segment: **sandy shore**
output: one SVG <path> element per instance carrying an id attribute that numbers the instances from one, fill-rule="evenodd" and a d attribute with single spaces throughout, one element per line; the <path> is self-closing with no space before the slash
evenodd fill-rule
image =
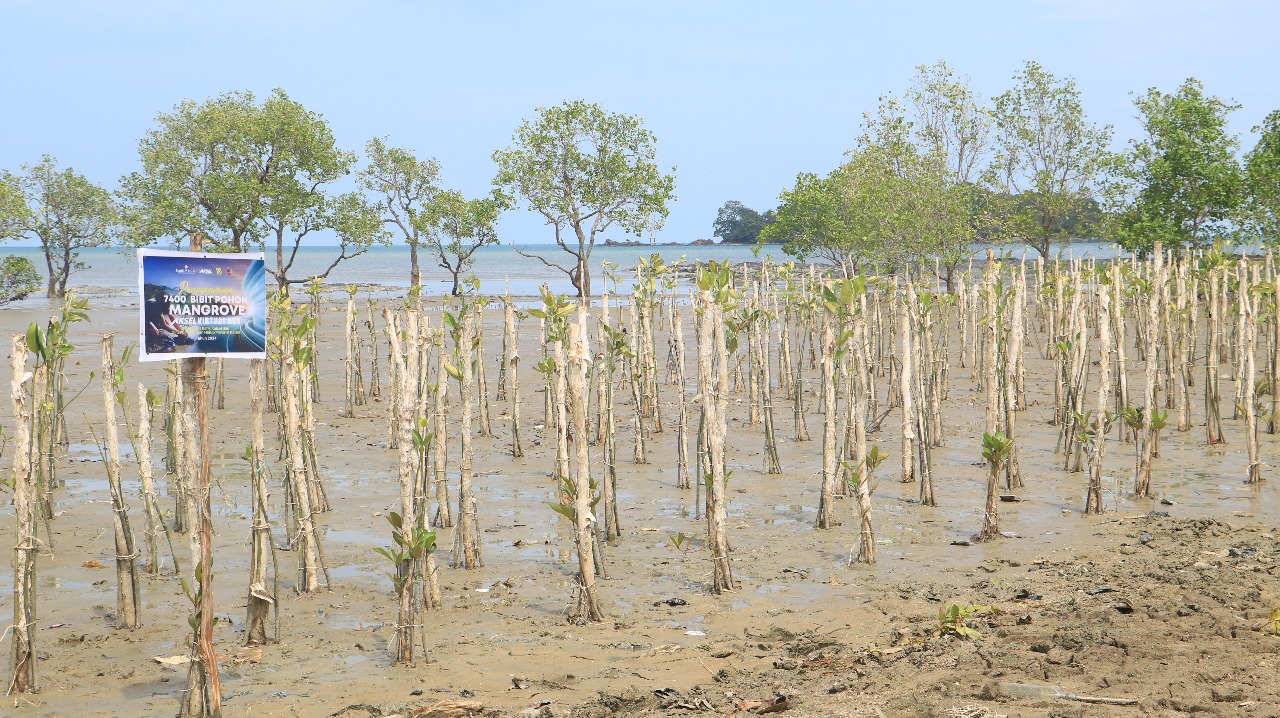
<path id="1" fill-rule="evenodd" d="M 743 700 L 787 700 L 788 715 L 1213 715 L 1276 716 L 1280 695 L 1274 679 L 1280 640 L 1259 631 L 1280 599 L 1276 477 L 1259 489 L 1248 489 L 1241 422 L 1226 420 L 1227 445 L 1206 448 L 1202 429 L 1166 431 L 1155 472 L 1156 500 L 1131 499 L 1132 447 L 1112 441 L 1108 452 L 1104 516 L 1082 516 L 1087 476 L 1063 472 L 1053 447 L 1051 367 L 1028 339 L 1029 408 L 1020 418 L 1021 502 L 1002 504 L 1002 529 L 1017 535 L 988 545 L 952 546 L 978 530 L 985 482 L 979 454 L 983 406 L 967 370 L 953 366 L 951 395 L 944 407 L 946 442 L 934 455 L 940 507 L 919 507 L 916 485 L 898 483 L 889 460 L 874 499 L 879 563 L 850 568 L 854 503 L 838 504 L 844 527 L 814 530 L 821 459 L 820 441 L 796 443 L 789 408 L 776 414 L 783 475 L 764 475 L 761 427 L 749 425 L 745 392 L 730 399 L 730 533 L 739 592 L 719 597 L 707 593 L 710 565 L 691 491 L 676 490 L 673 430 L 651 437 L 649 465 L 631 464 L 629 421 L 622 421 L 620 483 L 624 536 L 607 551 L 601 596 L 608 620 L 600 626 L 567 623 L 576 566 L 567 522 L 551 510 L 554 436 L 543 429 L 541 380 L 527 360 L 522 365 L 524 458 L 509 456 L 509 407 L 493 401 L 494 437 L 477 437 L 475 463 L 485 567 L 455 571 L 441 553 L 445 609 L 427 615 L 428 659 L 411 668 L 393 666 L 387 647 L 396 608 L 386 561 L 373 550 L 391 543 L 385 515 L 398 504 L 396 452 L 387 448 L 386 404 L 360 406 L 356 418 L 342 418 L 341 308 L 335 303 L 322 315 L 317 446 L 333 510 L 319 518 L 333 589 L 302 597 L 293 593 L 296 556 L 280 551 L 281 602 L 278 639 L 255 662 L 236 658 L 243 636 L 248 564 L 247 412 L 247 363 L 227 363 L 227 407 L 210 415 L 215 455 L 215 594 L 225 716 L 383 716 L 444 700 L 475 700 L 487 711 L 511 716 L 545 701 L 553 715 L 683 715 L 710 710 L 729 713 Z M 129 632 L 112 629 L 115 590 L 106 474 L 86 423 L 102 426 L 97 382 L 69 407 L 70 448 L 61 460 L 52 551 L 38 557 L 40 694 L 5 698 L 0 714 L 20 716 L 168 716 L 176 713 L 185 671 L 152 660 L 185 654 L 187 602 L 173 576 L 143 581 L 143 627 Z M 91 324 L 76 324 L 67 386 L 78 389 L 98 367 L 100 332 L 116 331 L 118 347 L 137 334 L 131 296 L 95 296 Z M 999 615 L 977 614 L 978 641 L 931 635 L 939 609 L 955 604 L 997 605 Z M 1008 687 L 1008 683 L 1047 684 L 1077 695 L 1133 698 L 1138 707 L 1083 703 Z M 0 328 L 13 333 L 53 310 L 42 299 L 0 312 Z M 484 331 L 490 386 L 496 383 L 502 312 L 489 310 Z M 128 382 L 163 388 L 163 367 L 131 364 Z M 898 429 L 891 417 L 873 439 L 896 456 Z M 537 356 L 537 322 L 523 322 L 521 356 Z M 125 465 L 135 526 L 141 525 L 136 466 Z M 1280 438 L 1263 434 L 1263 460 L 1276 456 Z M 663 412 L 671 417 L 677 392 L 664 385 Z M 695 538 L 682 552 L 668 538 L 680 532 Z M 0 575 L 0 597 L 11 595 L 12 573 Z M 5 505 L 0 520 L 13 527 L 13 506 Z M 634 410 L 619 394 L 621 420 Z M 817 387 L 817 372 L 806 369 L 808 388 Z M 185 537 L 176 536 L 179 557 L 185 559 Z M 821 418 L 808 418 L 816 440 Z M 278 485 L 271 510 L 279 517 Z"/>

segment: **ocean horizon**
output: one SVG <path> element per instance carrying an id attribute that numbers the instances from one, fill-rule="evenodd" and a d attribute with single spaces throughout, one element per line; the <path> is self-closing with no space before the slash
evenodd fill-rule
<path id="1" fill-rule="evenodd" d="M 590 256 L 594 292 L 600 292 L 606 280 L 605 261 L 618 277 L 618 288 L 627 290 L 639 260 L 657 254 L 669 264 L 714 261 L 738 264 L 766 259 L 782 263 L 791 259 L 778 244 L 764 247 L 757 258 L 751 245 L 630 244 L 622 245 L 596 245 Z M 523 256 L 512 245 L 494 245 L 477 249 L 471 273 L 480 281 L 480 294 L 493 295 L 536 296 L 544 283 L 555 293 L 574 292 L 566 274 L 530 257 Z M 331 291 L 341 291 L 344 285 L 352 284 L 391 293 L 409 287 L 410 255 L 407 245 L 371 247 L 367 252 L 339 263 L 324 281 Z M 84 266 L 73 272 L 68 282 L 68 291 L 86 294 L 121 293 L 138 289 L 136 250 L 102 247 L 80 250 L 79 262 Z M 299 249 L 290 276 L 304 277 L 323 271 L 337 255 L 337 246 L 305 246 Z M 428 251 L 418 251 L 424 293 L 431 295 L 448 294 L 452 283 L 449 274 L 435 263 Z M 1109 244 L 1097 242 L 1078 242 L 1062 246 L 1064 253 L 1108 259 L 1128 255 Z M 568 267 L 573 257 L 555 245 L 520 246 L 519 250 Z M 0 247 L 0 256 L 11 254 L 29 258 L 45 278 L 46 265 L 42 249 L 37 246 Z M 1012 250 L 1015 257 L 1022 257 L 1024 249 L 1030 261 L 1037 254 L 1023 245 L 1009 245 L 999 250 Z M 986 245 L 973 245 L 974 255 L 979 258 Z M 272 252 L 265 255 L 268 268 L 275 266 Z"/>

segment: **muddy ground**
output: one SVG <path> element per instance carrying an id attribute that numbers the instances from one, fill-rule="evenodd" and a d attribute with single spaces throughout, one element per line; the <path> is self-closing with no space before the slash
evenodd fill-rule
<path id="1" fill-rule="evenodd" d="M 1156 500 L 1132 500 L 1132 446 L 1113 441 L 1108 446 L 1106 515 L 1083 516 L 1086 475 L 1061 471 L 1050 425 L 1050 365 L 1039 358 L 1034 332 L 1027 349 L 1032 406 L 1021 416 L 1019 444 L 1026 485 L 1016 503 L 1002 503 L 1002 529 L 1013 536 L 988 545 L 959 545 L 979 528 L 984 481 L 978 447 L 984 408 L 966 369 L 954 368 L 945 415 L 946 446 L 934 454 L 940 507 L 919 507 L 916 485 L 897 482 L 891 458 L 874 498 L 879 563 L 850 568 L 854 503 L 838 504 L 846 525 L 830 532 L 813 529 L 819 484 L 821 416 L 807 418 L 816 441 L 796 443 L 789 409 L 777 412 L 783 475 L 762 474 L 761 428 L 747 424 L 746 395 L 735 396 L 730 421 L 730 532 L 739 591 L 717 598 L 704 589 L 711 572 L 693 492 L 676 490 L 673 430 L 651 437 L 649 465 L 630 463 L 630 404 L 620 405 L 622 464 L 619 469 L 624 537 L 606 550 L 608 578 L 599 585 L 608 620 L 601 626 L 568 623 L 575 567 L 568 523 L 550 510 L 554 437 L 543 430 L 541 381 L 532 369 L 537 323 L 525 321 L 522 333 L 525 458 L 510 458 L 508 408 L 494 401 L 495 437 L 477 437 L 475 459 L 485 567 L 469 573 L 448 567 L 449 530 L 441 530 L 445 609 L 427 616 L 428 658 L 411 667 L 393 667 L 387 645 L 396 611 L 386 560 L 373 550 L 391 543 L 385 516 L 397 506 L 396 452 L 386 447 L 386 403 L 365 405 L 354 419 L 341 418 L 341 317 L 336 303 L 322 321 L 322 387 L 317 444 L 333 510 L 320 518 L 333 589 L 301 597 L 293 592 L 296 556 L 279 552 L 281 593 L 278 639 L 256 656 L 236 656 L 243 639 L 248 553 L 247 427 L 246 364 L 228 362 L 227 407 L 211 413 L 215 460 L 215 596 L 224 706 L 227 716 L 404 716 L 440 701 L 471 701 L 491 715 L 686 715 L 774 710 L 795 716 L 1280 716 L 1280 639 L 1265 632 L 1280 596 L 1275 472 L 1259 490 L 1246 487 L 1242 422 L 1227 420 L 1228 445 L 1209 449 L 1199 424 L 1185 434 L 1168 429 L 1155 473 Z M 145 579 L 142 628 L 114 630 L 114 556 L 105 473 L 86 423 L 101 431 L 100 390 L 95 382 L 69 409 L 70 448 L 61 462 L 52 550 L 39 556 L 39 694 L 5 698 L 0 714 L 20 716 L 168 716 L 176 713 L 186 668 L 153 660 L 186 654 L 188 603 L 173 575 Z M 75 326 L 70 386 L 79 387 L 98 369 L 99 332 L 114 331 L 123 345 L 138 326 L 128 296 L 94 296 L 93 324 Z M 0 311 L 0 328 L 16 332 L 51 310 L 43 299 Z M 982 636 L 961 639 L 940 628 L 939 609 L 980 605 L 964 624 Z M 490 310 L 486 328 L 487 373 L 495 386 L 501 312 Z M 162 366 L 132 364 L 128 381 L 163 387 Z M 892 415 L 875 439 L 896 457 L 898 434 Z M 1095 704 L 1059 697 L 1060 693 L 1135 701 L 1134 705 Z M 1277 438 L 1262 436 L 1264 461 L 1277 454 Z M 678 550 L 669 537 L 681 532 L 695 538 Z M 0 576 L 7 611 L 13 575 Z M 186 536 L 175 536 L 179 560 L 187 560 Z M 674 391 L 665 387 L 664 410 L 671 416 Z M 11 528 L 14 509 L 5 505 L 0 520 Z M 136 497 L 136 466 L 124 472 Z M 132 502 L 134 525 L 143 525 L 138 501 Z"/>

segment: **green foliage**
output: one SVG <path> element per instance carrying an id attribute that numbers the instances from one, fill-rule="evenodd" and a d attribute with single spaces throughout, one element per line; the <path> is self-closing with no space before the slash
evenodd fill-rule
<path id="1" fill-rule="evenodd" d="M 425 453 L 433 440 L 436 433 L 425 430 L 429 421 L 424 417 L 419 417 L 417 421 L 417 426 L 411 430 L 411 436 L 414 446 L 421 453 Z"/>
<path id="2" fill-rule="evenodd" d="M 466 200 L 459 191 L 443 190 L 436 193 L 425 214 L 416 215 L 415 221 L 426 236 L 426 244 L 435 257 L 439 266 L 452 275 L 451 296 L 460 294 L 460 276 L 474 264 L 473 254 L 481 247 L 499 242 L 495 223 L 508 204 L 499 192 L 488 197 Z"/>
<path id="3" fill-rule="evenodd" d="M 761 231 L 775 219 L 771 210 L 762 214 L 736 200 L 729 200 L 722 205 L 713 224 L 714 236 L 720 237 L 723 244 L 756 244 L 757 238 Z"/>
<path id="4" fill-rule="evenodd" d="M 1096 182 L 1112 161 L 1108 148 L 1113 128 L 1088 123 L 1074 79 L 1061 80 L 1030 60 L 1014 78 L 1016 86 L 995 98 L 994 118 L 998 148 L 984 181 L 1001 191 L 1007 200 L 997 215 L 1005 236 L 1017 238 L 1049 258 L 1052 243 L 1076 236 L 1087 236 L 1089 228 L 1082 226 L 1069 235 L 1062 227 L 1064 218 L 1083 213 Z"/>
<path id="5" fill-rule="evenodd" d="M 1271 636 L 1280 636 L 1280 605 L 1275 608 L 1273 608 L 1269 616 L 1268 621 L 1263 630 L 1264 633 Z"/>
<path id="6" fill-rule="evenodd" d="M 1252 129 L 1259 134 L 1258 143 L 1245 156 L 1245 178 L 1248 197 L 1246 207 L 1246 220 L 1255 235 L 1270 243 L 1280 242 L 1280 109 L 1267 115 L 1262 124 Z"/>
<path id="7" fill-rule="evenodd" d="M 51 318 L 43 329 L 36 323 L 29 324 L 26 334 L 28 349 L 37 357 L 37 363 L 50 364 L 57 363 L 69 356 L 75 348 L 67 339 L 70 324 L 89 320 L 89 306 L 88 299 L 72 294 L 65 297 L 58 316 Z"/>
<path id="8" fill-rule="evenodd" d="M 984 432 L 982 444 L 982 456 L 992 467 L 993 472 L 998 470 L 998 468 L 1010 454 L 1013 444 L 1013 439 L 1009 438 L 1003 431 L 992 434 Z"/>
<path id="9" fill-rule="evenodd" d="M 548 504 L 553 511 L 567 518 L 576 524 L 577 518 L 576 500 L 577 496 L 577 487 L 571 479 L 564 478 L 561 485 L 561 493 L 563 500 L 559 503 L 552 503 Z M 595 479 L 590 479 L 589 488 L 591 498 L 590 505 L 592 509 L 602 500 L 603 496 Z"/>
<path id="10" fill-rule="evenodd" d="M 991 113 L 970 86 L 967 77 L 959 76 L 942 60 L 931 66 L 919 66 L 906 95 L 914 110 L 916 138 L 925 152 L 943 165 L 958 185 L 971 186 L 978 180 L 977 174 L 990 147 Z"/>
<path id="11" fill-rule="evenodd" d="M 998 609 L 993 606 L 987 606 L 964 604 L 954 604 L 944 609 L 940 607 L 937 628 L 939 635 L 946 636 L 950 635 L 965 640 L 974 640 L 979 639 L 983 636 L 978 630 L 968 627 L 965 622 L 984 612 L 998 613 Z"/>
<path id="12" fill-rule="evenodd" d="M 276 328 L 274 340 L 279 351 L 285 356 L 292 357 L 300 371 L 310 366 L 313 356 L 313 333 L 318 319 L 309 313 L 305 307 L 294 308 L 290 296 L 276 293 L 268 299 Z"/>
<path id="13" fill-rule="evenodd" d="M 24 298 L 39 288 L 42 280 L 42 275 L 31 260 L 26 257 L 15 255 L 7 255 L 0 264 L 0 304 Z"/>
<path id="14" fill-rule="evenodd" d="M 157 116 L 157 124 L 138 145 L 143 169 L 122 179 L 121 194 L 130 202 L 125 214 L 132 243 L 140 245 L 199 232 L 215 248 L 235 251 L 253 247 L 270 247 L 277 261 L 270 270 L 281 287 L 312 279 L 288 277 L 304 237 L 330 230 L 340 239 L 337 258 L 316 276 L 325 277 L 339 261 L 361 254 L 372 244 L 387 242 L 381 214 L 358 193 L 335 194 L 334 187 L 355 169 L 356 154 L 339 149 L 326 121 L 277 89 L 259 104 L 252 92 L 231 92 L 200 103 L 184 99 L 171 112 Z"/>
<path id="15" fill-rule="evenodd" d="M 889 453 L 883 450 L 877 445 L 874 445 L 868 450 L 865 458 L 865 462 L 868 470 L 868 475 L 874 472 L 877 467 L 885 460 L 889 457 Z"/>
<path id="16" fill-rule="evenodd" d="M 80 249 L 108 245 L 116 238 L 119 222 L 119 209 L 111 194 L 70 168 L 59 169 L 53 156 L 45 155 L 37 165 L 22 165 L 22 175 L 0 172 L 0 240 L 30 238 L 38 239 L 50 268 L 47 291 L 48 298 L 59 298 L 65 295 L 67 282 L 71 274 L 86 266 L 78 259 Z"/>
<path id="17" fill-rule="evenodd" d="M 1170 95 L 1153 88 L 1135 99 L 1147 137 L 1134 143 L 1126 156 L 1121 178 L 1121 200 L 1128 203 L 1119 210 L 1116 225 L 1117 241 L 1128 250 L 1146 254 L 1158 240 L 1170 246 L 1207 246 L 1214 236 L 1229 230 L 1243 199 L 1243 176 L 1237 159 L 1238 139 L 1227 131 L 1228 115 L 1239 107 L 1204 93 L 1202 83 L 1191 77 Z"/>
<path id="18" fill-rule="evenodd" d="M 935 256 L 946 257 L 948 262 L 965 251 L 973 234 L 966 192 L 954 180 L 943 157 L 917 142 L 900 100 L 884 97 L 877 113 L 868 113 L 856 147 L 846 154 L 846 161 L 824 179 L 812 174 L 800 174 L 793 188 L 782 193 L 776 221 L 759 233 L 758 244 L 782 241 L 784 252 L 802 258 L 817 256 L 833 262 L 863 265 L 901 266 Z"/>
<path id="19" fill-rule="evenodd" d="M 408 150 L 388 146 L 384 138 L 375 138 L 366 143 L 367 166 L 356 175 L 360 187 L 370 194 L 383 221 L 399 230 L 401 239 L 410 247 L 416 271 L 417 250 L 431 224 L 426 216 L 439 192 L 440 166 L 435 158 L 419 159 Z M 411 287 L 419 286 L 420 278 L 411 271 Z"/>
<path id="20" fill-rule="evenodd" d="M 712 472 L 708 472 L 703 475 L 703 482 L 704 486 L 708 492 L 712 491 L 714 478 Z M 726 487 L 733 474 L 733 470 L 726 470 L 724 478 L 724 483 Z"/>
<path id="21" fill-rule="evenodd" d="M 1127 406 L 1120 409 L 1120 416 L 1127 426 L 1135 430 L 1144 428 L 1146 419 L 1144 407 L 1137 407 Z M 1167 425 L 1168 411 L 1156 410 L 1151 417 L 1152 430 L 1158 433 Z"/>
<path id="22" fill-rule="evenodd" d="M 401 516 L 395 512 L 390 512 L 387 518 L 393 529 L 391 536 L 395 545 L 391 547 L 378 547 L 373 550 L 388 559 L 398 570 L 389 576 L 398 595 L 406 589 L 410 574 L 406 567 L 409 563 L 437 551 L 436 532 L 422 527 L 405 527 Z"/>
<path id="23" fill-rule="evenodd" d="M 697 274 L 696 285 L 698 289 L 711 292 L 713 301 L 724 306 L 726 310 L 731 309 L 736 305 L 739 295 L 738 291 L 734 283 L 735 279 L 731 264 L 727 261 L 722 263 L 715 260 L 711 260 L 705 264 L 699 265 Z"/>
<path id="24" fill-rule="evenodd" d="M 597 104 L 568 100 L 557 107 L 538 108 L 535 120 L 523 122 L 516 130 L 511 148 L 495 151 L 492 158 L 498 169 L 494 184 L 504 196 L 522 198 L 529 210 L 542 216 L 554 230 L 557 245 L 573 258 L 574 266 L 566 267 L 546 262 L 568 274 L 580 297 L 590 295 L 590 277 L 586 273 L 590 254 L 600 234 L 616 228 L 635 235 L 660 228 L 668 214 L 668 204 L 674 197 L 674 173 L 664 174 L 655 161 L 656 138 L 636 116 L 608 113 Z"/>
<path id="25" fill-rule="evenodd" d="M 1118 417 L 1110 411 L 1105 411 L 1101 419 L 1095 419 L 1093 410 L 1089 410 L 1082 413 L 1077 411 L 1073 412 L 1076 424 L 1080 428 L 1076 436 L 1083 445 L 1092 446 L 1099 435 L 1104 435 L 1111 430 L 1114 420 Z M 1121 417 L 1127 424 L 1129 420 L 1122 408 Z M 1137 426 L 1141 426 L 1141 421 L 1139 417 Z"/>
<path id="26" fill-rule="evenodd" d="M 568 299 L 566 295 L 552 293 L 544 284 L 540 289 L 543 307 L 526 310 L 528 315 L 545 321 L 549 341 L 564 341 L 567 337 L 567 321 L 576 309 L 576 304 Z"/>
<path id="27" fill-rule="evenodd" d="M 0 173 L 0 239 L 10 239 L 21 235 L 30 218 L 31 212 L 24 197 L 18 178 L 8 173 Z"/>
<path id="28" fill-rule="evenodd" d="M 668 265 L 663 257 L 656 252 L 647 257 L 640 256 L 637 260 L 637 272 L 640 283 L 632 285 L 637 298 L 653 306 L 659 298 L 659 289 L 664 289 L 669 292 L 675 290 L 677 282 L 679 267 L 684 261 L 684 256 Z"/>

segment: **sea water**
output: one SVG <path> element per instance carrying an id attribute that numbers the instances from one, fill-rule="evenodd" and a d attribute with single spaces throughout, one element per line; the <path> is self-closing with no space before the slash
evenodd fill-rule
<path id="1" fill-rule="evenodd" d="M 513 296 L 537 296 L 543 283 L 556 293 L 574 292 L 565 272 L 548 266 L 536 257 L 571 269 L 574 258 L 557 246 L 543 244 L 516 248 L 504 244 L 477 249 L 470 272 L 479 280 L 482 294 L 500 295 L 509 290 Z M 589 257 L 594 292 L 599 293 L 608 280 L 604 267 L 606 261 L 617 277 L 617 289 L 630 291 L 637 262 L 656 253 L 668 264 L 714 261 L 736 264 L 764 259 L 782 263 L 790 259 L 779 246 L 764 247 L 757 257 L 751 246 L 737 245 L 597 245 Z M 338 291 L 345 284 L 374 285 L 392 294 L 409 287 L 410 253 L 405 245 L 373 247 L 362 254 L 339 262 L 323 282 Z M 69 291 L 84 293 L 122 293 L 138 289 L 136 252 L 110 248 L 91 248 L 80 251 L 79 259 L 83 266 L 73 273 L 68 283 Z M 288 274 L 292 278 L 303 278 L 325 271 L 339 254 L 339 248 L 331 246 L 305 246 L 299 249 Z M 435 295 L 448 293 L 451 287 L 451 275 L 437 265 L 429 251 L 419 250 L 419 264 L 425 292 Z M 1064 254 L 1110 258 L 1128 256 L 1109 244 L 1079 242 L 1064 246 Z M 40 247 L 0 247 L 0 256 L 11 254 L 28 257 L 44 275 L 47 267 Z M 1038 254 L 1018 244 L 1003 249 L 1019 259 L 1025 254 L 1031 262 Z M 265 261 L 269 270 L 275 268 L 276 257 L 269 251 Z M 982 257 L 984 246 L 974 245 L 975 256 Z"/>

